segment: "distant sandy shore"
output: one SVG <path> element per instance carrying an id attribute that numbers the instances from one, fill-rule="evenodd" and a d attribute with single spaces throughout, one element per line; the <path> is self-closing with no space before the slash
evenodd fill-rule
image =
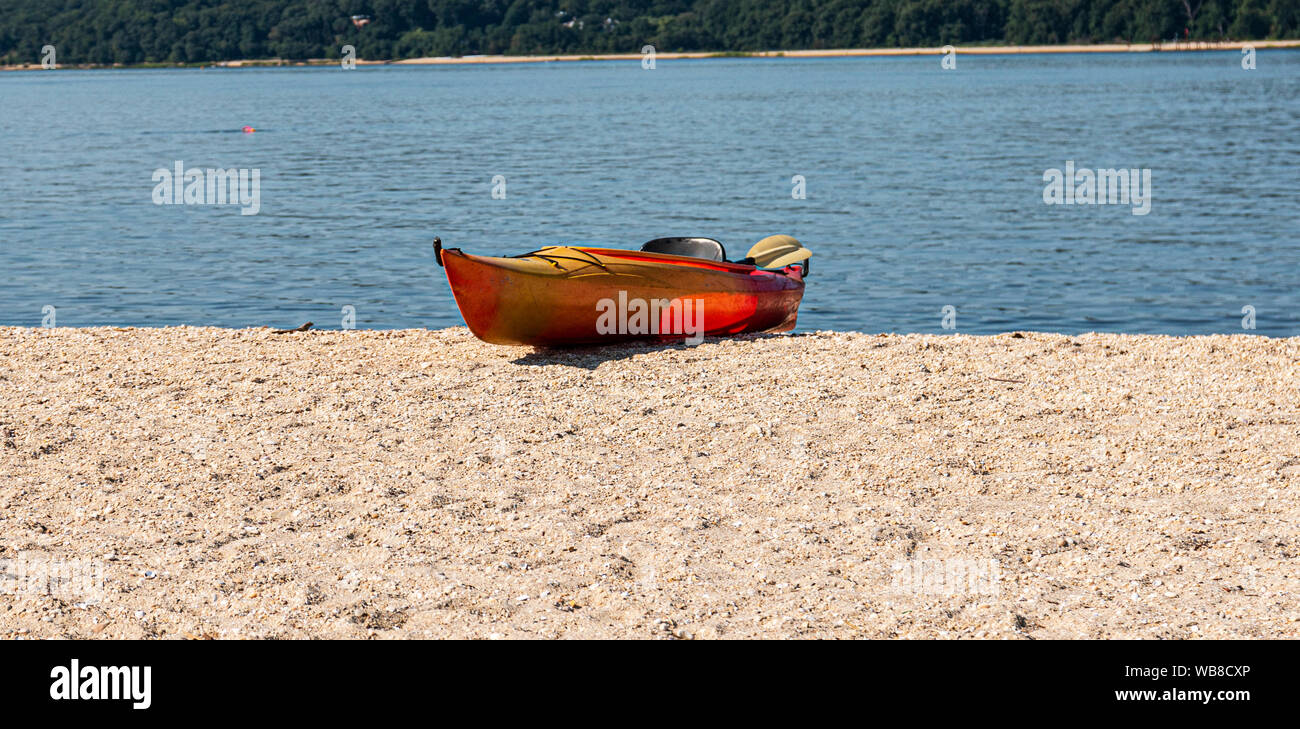
<path id="1" fill-rule="evenodd" d="M 486 345 L 464 330 L 328 331 L 275 335 L 264 329 L 0 329 L 0 597 L 0 638 L 612 637 L 629 638 L 1300 638 L 1300 338 L 1013 334 L 986 337 L 815 333 L 708 341 L 697 347 L 647 345 L 556 352 Z M 79 559 L 102 565 L 99 585 L 15 583 L 13 575 Z"/>
<path id="2" fill-rule="evenodd" d="M 1260 49 L 1300 47 L 1300 40 L 1276 40 L 1270 41 L 1202 41 L 1126 44 L 1015 46 L 957 46 L 956 53 L 976 55 L 1074 53 L 1160 52 L 1183 51 L 1236 50 L 1248 46 Z M 798 50 L 746 52 L 661 52 L 656 54 L 656 60 L 693 59 L 723 57 L 790 58 L 935 55 L 943 54 L 945 47 L 897 48 Z M 357 65 L 444 65 L 626 60 L 640 60 L 643 56 L 639 53 L 621 54 L 531 55 L 479 55 L 455 57 L 431 57 L 397 60 L 357 60 Z M 185 64 L 186 67 L 217 67 L 222 68 L 332 65 L 340 63 L 337 59 L 314 59 L 303 61 L 287 61 L 279 59 L 257 59 L 217 62 L 206 64 Z M 41 70 L 40 64 L 0 65 L 0 70 Z M 59 68 L 113 68 L 119 66 L 80 65 Z"/>
<path id="3" fill-rule="evenodd" d="M 1300 47 L 1300 40 L 1288 41 L 1228 42 L 1198 42 L 1154 44 L 1053 45 L 1045 46 L 966 46 L 954 47 L 957 54 L 984 55 L 1060 53 L 1181 51 L 1236 50 L 1248 45 L 1258 49 Z M 729 54 L 716 52 L 656 53 L 656 60 L 691 59 L 722 57 L 795 58 L 811 58 L 879 56 L 939 55 L 945 52 L 944 47 L 890 48 L 771 51 Z M 644 57 L 639 54 L 563 55 L 543 56 L 512 56 L 492 55 L 457 57 L 436 57 L 409 59 L 390 62 L 396 65 L 548 62 L 594 60 L 636 60 Z"/>

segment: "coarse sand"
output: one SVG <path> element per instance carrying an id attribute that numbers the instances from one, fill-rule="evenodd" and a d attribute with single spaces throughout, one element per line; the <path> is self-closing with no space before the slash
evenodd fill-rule
<path id="1" fill-rule="evenodd" d="M 1300 338 L 1013 334 L 995 336 L 879 335 L 825 332 L 564 351 L 498 347 L 476 341 L 466 330 L 326 331 L 273 335 L 266 329 L 3 328 L 0 344 L 0 637 L 146 638 L 576 638 L 1141 638 L 1298 637 L 1300 577 Z M 69 579 L 68 570 L 97 570 L 103 579 Z"/>

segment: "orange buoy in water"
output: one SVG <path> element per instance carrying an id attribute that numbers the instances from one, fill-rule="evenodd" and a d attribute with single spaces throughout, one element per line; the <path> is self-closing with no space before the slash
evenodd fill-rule
<path id="1" fill-rule="evenodd" d="M 255 132 L 254 128 L 246 125 L 242 127 L 242 131 L 247 134 Z"/>

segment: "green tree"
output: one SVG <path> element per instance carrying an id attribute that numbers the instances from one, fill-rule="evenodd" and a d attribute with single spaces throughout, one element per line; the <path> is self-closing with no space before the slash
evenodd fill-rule
<path id="1" fill-rule="evenodd" d="M 61 63 L 207 62 L 259 58 L 337 58 L 343 44 L 355 45 L 360 57 L 374 59 L 482 53 L 565 53 L 636 52 L 648 42 L 663 50 L 732 51 L 879 46 L 915 46 L 991 42 L 1034 44 L 1167 40 L 1188 33 L 1195 39 L 1300 37 L 1300 0 L 93 0 L 0 0 L 0 58 L 9 63 L 37 63 L 42 45 L 56 44 Z M 352 16 L 369 16 L 369 23 L 358 28 Z"/>

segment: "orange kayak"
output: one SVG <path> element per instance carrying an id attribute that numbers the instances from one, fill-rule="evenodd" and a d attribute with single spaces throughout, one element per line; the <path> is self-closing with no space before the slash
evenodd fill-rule
<path id="1" fill-rule="evenodd" d="M 587 247 L 553 246 L 515 257 L 487 257 L 468 254 L 435 241 L 437 260 L 444 267 L 454 297 L 468 327 L 480 339 L 493 344 L 547 346 L 588 345 L 641 339 L 682 340 L 696 344 L 706 336 L 722 336 L 748 332 L 776 332 L 793 330 L 803 292 L 806 267 L 791 265 L 775 271 L 751 265 L 654 252 Z"/>

